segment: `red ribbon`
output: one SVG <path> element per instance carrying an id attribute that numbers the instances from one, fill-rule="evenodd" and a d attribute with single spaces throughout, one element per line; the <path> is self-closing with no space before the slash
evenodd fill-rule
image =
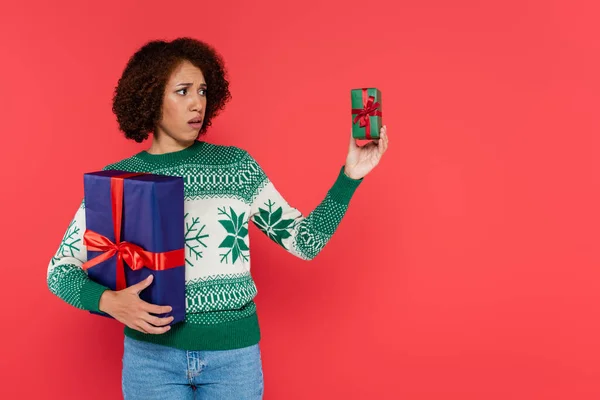
<path id="1" fill-rule="evenodd" d="M 371 139 L 370 116 L 382 116 L 382 112 L 377 109 L 381 106 L 379 102 L 374 102 L 374 96 L 368 96 L 367 89 L 363 87 L 362 91 L 363 105 L 363 109 L 352 109 L 352 115 L 357 114 L 353 122 L 354 123 L 360 122 L 359 126 L 365 128 L 366 135 L 365 139 Z"/>
<path id="2" fill-rule="evenodd" d="M 133 270 L 140 270 L 143 266 L 155 271 L 162 271 L 183 265 L 185 256 L 184 250 L 180 249 L 167 252 L 155 253 L 147 251 L 139 246 L 129 242 L 120 240 L 121 234 L 123 205 L 124 179 L 145 174 L 141 173 L 127 173 L 117 176 L 111 177 L 111 195 L 113 215 L 113 224 L 115 236 L 115 242 L 96 232 L 86 229 L 84 236 L 84 243 L 90 251 L 100 251 L 104 253 L 84 263 L 81 269 L 86 270 L 108 259 L 116 254 L 117 258 L 116 281 L 116 290 L 126 289 L 125 271 L 123 261 Z"/>

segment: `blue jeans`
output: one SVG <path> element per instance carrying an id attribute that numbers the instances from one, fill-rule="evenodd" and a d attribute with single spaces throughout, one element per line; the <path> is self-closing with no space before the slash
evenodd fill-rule
<path id="1" fill-rule="evenodd" d="M 150 400 L 181 400 L 185 399 L 216 400 L 242 399 L 255 400 L 262 399 L 264 386 L 261 355 L 259 344 L 238 349 L 215 351 L 188 351 L 136 340 L 125 336 L 123 357 L 122 386 L 124 400 L 135 400 L 139 399 Z"/>

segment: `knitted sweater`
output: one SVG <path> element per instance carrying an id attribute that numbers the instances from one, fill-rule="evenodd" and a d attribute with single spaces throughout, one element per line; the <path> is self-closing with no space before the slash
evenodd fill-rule
<path id="1" fill-rule="evenodd" d="M 289 204 L 276 189 L 256 160 L 245 150 L 232 146 L 226 146 L 198 141 L 183 150 L 157 155 L 143 151 L 131 157 L 105 167 L 105 169 L 152 173 L 161 175 L 180 176 L 184 178 L 186 320 L 173 325 L 165 334 L 146 334 L 125 326 L 124 335 L 140 340 L 187 350 L 223 350 L 249 346 L 260 342 L 260 332 L 254 299 L 257 289 L 250 273 L 251 262 L 248 231 L 249 220 L 274 242 L 292 254 L 304 260 L 311 260 L 320 252 L 334 233 L 346 211 L 351 197 L 361 181 L 348 178 L 341 169 L 337 178 L 321 203 L 307 217 Z M 68 228 L 55 255 L 48 264 L 47 281 L 50 291 L 71 305 L 84 310 L 98 311 L 100 297 L 107 288 L 91 280 L 81 266 L 87 259 L 86 247 L 82 243 L 85 230 L 85 203 L 83 200 Z"/>

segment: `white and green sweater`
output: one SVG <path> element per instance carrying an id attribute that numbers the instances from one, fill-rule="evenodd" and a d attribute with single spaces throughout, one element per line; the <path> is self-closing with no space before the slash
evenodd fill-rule
<path id="1" fill-rule="evenodd" d="M 250 220 L 273 241 L 294 255 L 309 261 L 320 252 L 334 233 L 346 211 L 353 193 L 362 180 L 354 180 L 345 175 L 342 167 L 335 182 L 321 203 L 306 217 L 289 205 L 276 189 L 257 162 L 245 150 L 232 146 L 224 146 L 198 141 L 188 148 L 167 154 L 155 155 L 143 151 L 129 158 L 103 168 L 184 177 L 186 309 L 186 320 L 174 325 L 170 331 L 160 335 L 146 334 L 125 326 L 125 334 L 136 339 L 188 350 L 222 350 L 249 346 L 259 342 L 260 333 L 254 300 L 257 290 L 251 275 L 248 224 Z M 98 311 L 99 300 L 106 287 L 90 280 L 81 267 L 87 259 L 86 247 L 82 245 L 85 228 L 85 204 L 82 202 L 67 230 L 56 254 L 49 263 L 47 277 L 49 289 L 56 295 L 73 306 L 87 310 Z"/>

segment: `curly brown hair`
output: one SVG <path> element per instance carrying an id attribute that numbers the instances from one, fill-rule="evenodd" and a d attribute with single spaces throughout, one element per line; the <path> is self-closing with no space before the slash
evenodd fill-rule
<path id="1" fill-rule="evenodd" d="M 125 133 L 125 137 L 142 143 L 155 128 L 162 117 L 162 105 L 166 84 L 172 72 L 184 61 L 188 61 L 201 70 L 207 83 L 207 102 L 203 124 L 199 134 L 204 134 L 214 118 L 231 98 L 227 76 L 223 60 L 213 47 L 201 41 L 192 38 L 184 37 L 169 42 L 157 40 L 146 43 L 130 58 L 114 91 L 112 111 L 116 115 L 120 130 Z"/>

